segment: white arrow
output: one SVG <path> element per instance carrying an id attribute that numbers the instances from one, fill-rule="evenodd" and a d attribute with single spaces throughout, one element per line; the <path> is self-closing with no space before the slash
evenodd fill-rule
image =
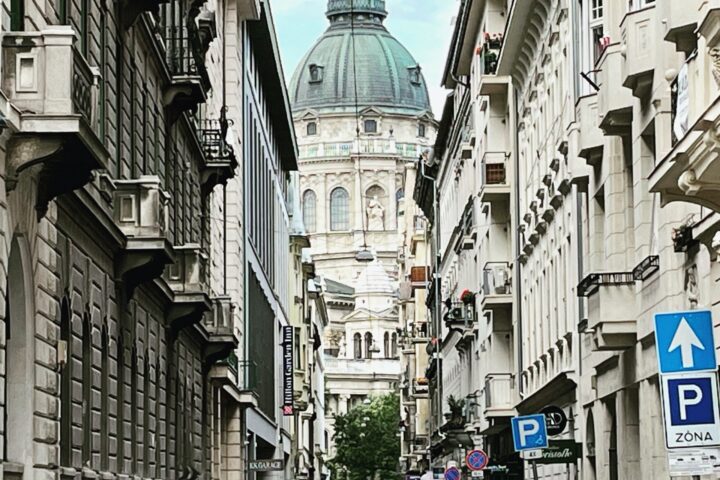
<path id="1" fill-rule="evenodd" d="M 705 347 L 695 333 L 690 325 L 684 317 L 683 317 L 672 340 L 668 350 L 669 353 L 679 348 L 681 349 L 682 364 L 683 368 L 691 368 L 694 366 L 693 351 L 693 347 L 697 347 L 701 350 L 705 350 Z"/>

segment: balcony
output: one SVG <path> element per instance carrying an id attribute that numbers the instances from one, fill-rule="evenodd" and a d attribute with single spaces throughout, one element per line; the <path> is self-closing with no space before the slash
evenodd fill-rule
<path id="1" fill-rule="evenodd" d="M 484 414 L 485 418 L 506 417 L 514 416 L 515 412 L 514 407 L 515 402 L 514 395 L 514 382 L 511 374 L 488 374 L 485 379 L 484 394 Z"/>
<path id="2" fill-rule="evenodd" d="M 600 153 L 604 143 L 604 136 L 599 127 L 599 94 L 581 97 L 578 101 L 576 107 L 576 116 L 578 123 L 578 157 L 587 160 Z M 586 179 L 589 174 L 589 170 L 582 160 L 578 161 L 571 156 L 572 165 L 571 172 L 573 177 L 573 181 L 577 183 L 579 179 Z"/>
<path id="3" fill-rule="evenodd" d="M 254 391 L 255 385 L 254 378 L 255 372 L 254 363 L 247 361 L 239 361 L 235 351 L 231 351 L 228 355 L 215 363 L 210 367 L 209 374 L 210 380 L 217 385 L 221 385 L 225 391 L 239 404 L 248 408 L 257 408 L 258 404 L 257 395 Z"/>
<path id="4" fill-rule="evenodd" d="M 13 114 L 17 119 L 16 130 L 8 140 L 6 154 L 6 174 L 8 191 L 13 191 L 23 171 L 32 176 L 37 186 L 36 209 L 41 219 L 45 214 L 49 203 L 57 197 L 86 185 L 92 179 L 92 170 L 107 169 L 109 154 L 103 143 L 99 105 L 102 100 L 100 96 L 100 71 L 90 67 L 82 55 L 73 48 L 75 34 L 69 26 L 54 26 L 53 28 L 37 32 L 4 32 L 2 43 L 2 55 L 3 69 L 2 88 L 10 103 L 11 112 L 3 113 L 6 117 Z"/>
<path id="5" fill-rule="evenodd" d="M 235 170 L 238 166 L 233 147 L 226 142 L 228 130 L 232 125 L 232 121 L 227 120 L 224 115 L 218 120 L 202 120 L 200 126 L 199 133 L 201 145 L 204 153 L 204 163 L 201 170 L 201 188 L 203 195 L 207 195 L 218 185 L 223 185 L 235 175 Z"/>
<path id="6" fill-rule="evenodd" d="M 142 176 L 138 179 L 114 181 L 113 204 L 113 219 L 127 239 L 125 248 L 120 255 L 118 272 L 123 281 L 128 300 L 136 287 L 161 276 L 167 264 L 172 263 L 174 259 L 173 248 L 166 236 L 169 195 L 162 190 L 159 176 Z"/>
<path id="7" fill-rule="evenodd" d="M 429 379 L 423 377 L 412 379 L 412 396 L 416 399 L 429 398 Z"/>
<path id="8" fill-rule="evenodd" d="M 489 262 L 485 264 L 483 271 L 483 277 L 481 307 L 484 308 L 506 306 L 512 304 L 512 267 L 509 262 Z"/>
<path id="9" fill-rule="evenodd" d="M 617 43 L 608 46 L 603 53 L 598 63 L 597 83 L 600 88 L 597 95 L 598 114 L 600 119 L 600 128 L 608 135 L 624 135 L 630 133 L 632 121 L 634 100 L 630 91 L 620 85 L 623 60 L 621 44 Z"/>
<path id="10" fill-rule="evenodd" d="M 129 29 L 135 22 L 142 13 L 147 12 L 157 13 L 161 4 L 170 2 L 168 0 L 120 0 L 120 10 L 122 13 L 122 25 L 125 30 Z"/>
<path id="11" fill-rule="evenodd" d="M 698 119 L 676 143 L 668 155 L 661 160 L 649 177 L 650 188 L 652 192 L 660 193 L 663 205 L 676 201 L 683 201 L 707 207 L 715 211 L 720 211 L 720 160 L 717 153 L 720 149 L 720 118 L 720 99 L 716 99 Z"/>
<path id="12" fill-rule="evenodd" d="M 483 156 L 481 162 L 481 186 L 478 194 L 479 198 L 482 203 L 489 203 L 501 201 L 509 201 L 511 191 L 508 167 L 509 154 L 506 152 L 486 152 Z"/>
<path id="13" fill-rule="evenodd" d="M 592 333 L 595 351 L 613 351 L 626 349 L 635 345 L 637 336 L 636 319 L 636 302 L 635 289 L 636 275 L 632 272 L 621 272 L 617 273 L 594 273 L 587 276 L 578 286 L 578 296 L 588 297 L 588 329 Z"/>
<path id="14" fill-rule="evenodd" d="M 697 26 L 699 7 L 703 0 L 685 0 L 682 2 L 673 1 L 663 2 L 659 2 L 656 8 L 658 9 L 658 18 L 663 19 L 666 23 L 666 31 L 664 40 L 676 44 L 676 51 L 682 51 L 688 53 L 692 52 L 697 46 L 697 37 L 695 33 Z"/>
<path id="15" fill-rule="evenodd" d="M 199 323 L 213 306 L 207 293 L 206 275 L 207 267 L 207 257 L 199 244 L 188 244 L 175 247 L 176 261 L 167 269 L 165 278 L 173 294 L 173 299 L 168 316 L 168 322 L 171 336 L 175 336 L 186 327 Z"/>
<path id="16" fill-rule="evenodd" d="M 635 97 L 643 98 L 649 93 L 652 86 L 653 76 L 656 60 L 655 50 L 660 43 L 655 34 L 655 5 L 627 13 L 620 25 L 623 42 L 622 48 L 624 59 L 621 70 L 621 78 L 624 86 L 630 89 Z"/>
<path id="17" fill-rule="evenodd" d="M 173 123 L 181 113 L 187 111 L 194 112 L 200 104 L 205 103 L 211 85 L 207 70 L 204 63 L 204 46 L 200 46 L 200 38 L 191 39 L 191 34 L 198 35 L 184 26 L 165 26 L 165 41 L 167 56 L 167 61 L 171 75 L 171 81 L 163 94 L 163 104 L 168 109 L 170 122 Z"/>
<path id="18" fill-rule="evenodd" d="M 234 305 L 230 297 L 226 296 L 212 298 L 212 308 L 206 312 L 203 321 L 203 325 L 207 333 L 208 338 L 205 350 L 205 361 L 207 366 L 213 365 L 218 361 L 226 357 L 238 347 L 239 340 L 235 332 L 234 323 Z"/>

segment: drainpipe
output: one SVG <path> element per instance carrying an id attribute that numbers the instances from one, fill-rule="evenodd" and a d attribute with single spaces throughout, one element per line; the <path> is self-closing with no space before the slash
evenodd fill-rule
<path id="1" fill-rule="evenodd" d="M 513 189 L 514 193 L 515 215 L 516 254 L 514 258 L 518 259 L 522 238 L 517 224 L 521 217 L 519 197 L 520 199 L 520 170 L 518 150 L 519 148 L 519 133 L 517 127 L 517 121 L 519 117 L 518 106 L 518 91 L 513 87 L 513 95 L 509 97 L 513 104 L 509 110 L 516 116 L 511 123 L 514 133 L 513 139 L 514 173 L 514 184 Z M 522 376 L 523 366 L 523 352 L 522 348 L 523 342 L 522 307 L 522 295 L 521 270 L 520 262 L 516 260 L 515 265 L 516 313 L 517 311 L 516 323 L 517 339 L 516 337 L 517 359 L 518 363 L 517 368 L 517 377 L 518 391 L 522 399 L 524 393 L 523 388 Z"/>
<path id="2" fill-rule="evenodd" d="M 440 304 L 440 286 L 441 288 L 440 263 L 441 255 L 439 250 L 440 246 L 440 228 L 438 218 L 438 202 L 437 179 L 426 175 L 425 170 L 425 162 L 421 156 L 420 160 L 422 177 L 427 180 L 432 182 L 433 188 L 433 214 L 435 233 L 434 237 L 435 249 L 434 269 L 435 291 L 435 299 L 434 320 L 436 343 L 436 373 L 437 377 L 438 414 L 439 421 L 438 426 L 442 425 L 442 378 L 441 345 L 440 339 L 441 329 Z"/>

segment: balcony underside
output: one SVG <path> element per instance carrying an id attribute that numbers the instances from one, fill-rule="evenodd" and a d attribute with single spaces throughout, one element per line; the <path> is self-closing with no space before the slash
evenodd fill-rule
<path id="1" fill-rule="evenodd" d="M 209 296 L 204 292 L 193 292 L 191 293 L 175 293 L 167 315 L 167 320 L 168 330 L 171 338 L 175 338 L 183 329 L 188 328 L 201 322 L 205 313 L 211 309 L 212 305 Z"/>
<path id="2" fill-rule="evenodd" d="M 166 238 L 131 238 L 127 238 L 127 243 L 124 250 L 119 253 L 117 272 L 120 278 L 122 279 L 126 294 L 126 298 L 130 299 L 135 289 L 139 286 L 162 276 L 166 266 L 174 261 L 174 254 L 172 246 Z"/>

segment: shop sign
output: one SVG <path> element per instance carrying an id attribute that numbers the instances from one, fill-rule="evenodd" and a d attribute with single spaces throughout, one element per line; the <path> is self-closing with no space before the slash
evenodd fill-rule
<path id="1" fill-rule="evenodd" d="M 294 414 L 294 368 L 293 347 L 294 327 L 290 326 L 284 326 L 282 331 L 283 335 L 283 340 L 282 344 L 283 350 L 283 403 L 282 410 L 284 416 L 290 416 Z"/>
<path id="2" fill-rule="evenodd" d="M 581 444 L 576 443 L 574 440 L 549 440 L 548 447 L 542 451 L 542 457 L 537 460 L 537 463 L 542 464 L 561 464 L 574 463 L 578 460 Z"/>

